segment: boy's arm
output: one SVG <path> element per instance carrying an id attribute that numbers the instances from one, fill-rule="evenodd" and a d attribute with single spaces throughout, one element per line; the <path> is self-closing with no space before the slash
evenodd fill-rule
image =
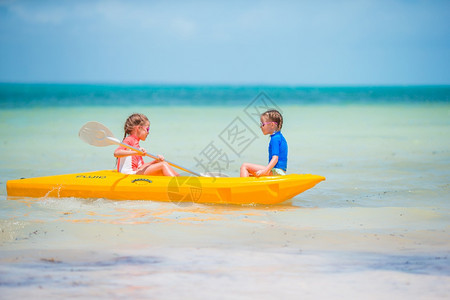
<path id="1" fill-rule="evenodd" d="M 269 163 L 266 167 L 265 169 L 261 170 L 256 172 L 256 176 L 261 176 L 268 175 L 275 166 L 277 164 L 278 160 L 278 156 L 276 155 L 274 155 Z"/>

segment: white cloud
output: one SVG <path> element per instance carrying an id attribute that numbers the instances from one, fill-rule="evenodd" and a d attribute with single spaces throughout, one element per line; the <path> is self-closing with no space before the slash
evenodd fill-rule
<path id="1" fill-rule="evenodd" d="M 2 3 L 2 5 L 7 7 L 12 14 L 17 16 L 21 19 L 25 21 L 33 23 L 54 24 L 59 24 L 69 16 L 69 9 L 65 6 L 48 6 L 44 4 L 40 6 L 38 1 L 34 2 L 26 3 L 18 1 L 10 1 L 6 3 Z"/>

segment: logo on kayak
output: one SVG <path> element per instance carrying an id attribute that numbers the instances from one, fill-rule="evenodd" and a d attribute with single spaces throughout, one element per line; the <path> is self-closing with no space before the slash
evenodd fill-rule
<path id="1" fill-rule="evenodd" d="M 196 177 L 174 177 L 169 181 L 168 188 L 168 196 L 171 201 L 172 202 L 178 205 L 189 205 L 198 200 L 201 196 L 202 192 L 202 188 L 200 180 Z"/>
<path id="2" fill-rule="evenodd" d="M 77 175 L 76 178 L 80 178 L 93 179 L 105 179 L 106 177 L 107 176 L 102 176 L 96 175 L 98 176 L 92 175 Z"/>

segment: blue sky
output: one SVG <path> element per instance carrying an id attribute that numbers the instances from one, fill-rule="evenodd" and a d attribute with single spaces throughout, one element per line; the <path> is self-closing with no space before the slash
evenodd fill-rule
<path id="1" fill-rule="evenodd" d="M 263 84 L 286 85 L 383 85 L 450 84 L 450 1 L 387 1 L 381 0 L 335 1 L 120 1 L 93 0 L 89 1 L 0 1 L 0 82 L 128 83 L 183 84 Z"/>

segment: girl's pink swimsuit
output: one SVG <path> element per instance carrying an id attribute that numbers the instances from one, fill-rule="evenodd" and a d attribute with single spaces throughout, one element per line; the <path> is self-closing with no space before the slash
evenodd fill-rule
<path id="1" fill-rule="evenodd" d="M 129 156 L 118 158 L 117 167 L 117 171 L 126 174 L 136 174 L 137 169 L 144 164 L 144 161 L 141 155 L 133 155 Z M 140 148 L 139 144 L 139 140 L 136 136 L 132 135 L 130 135 L 124 139 L 123 142 L 124 143 L 139 149 Z M 121 146 L 117 148 L 120 149 L 128 149 L 126 148 Z"/>

